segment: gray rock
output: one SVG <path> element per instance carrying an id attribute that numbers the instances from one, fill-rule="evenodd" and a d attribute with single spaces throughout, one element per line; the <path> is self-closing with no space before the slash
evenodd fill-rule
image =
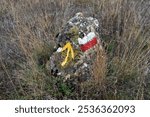
<path id="1" fill-rule="evenodd" d="M 97 19 L 92 17 L 84 17 L 84 15 L 80 12 L 79 12 L 64 25 L 61 32 L 57 35 L 56 39 L 56 43 L 57 47 L 54 48 L 58 51 L 55 51 L 50 58 L 50 62 L 49 62 L 52 75 L 57 77 L 58 76 L 64 77 L 64 81 L 65 80 L 72 78 L 76 78 L 80 80 L 81 81 L 85 81 L 89 79 L 91 79 L 92 75 L 91 72 L 93 63 L 96 57 L 97 49 L 102 46 L 100 44 L 100 39 L 98 34 L 97 31 L 99 27 L 99 23 Z M 61 50 L 65 45 L 68 42 L 70 42 L 74 51 L 75 56 L 73 60 L 71 57 L 68 57 L 68 61 L 65 66 L 61 66 L 61 62 L 65 59 L 66 55 L 67 52 L 61 52 Z M 91 48 L 89 47 L 87 48 L 90 48 L 85 51 L 83 51 L 83 49 L 85 46 L 85 44 L 89 43 L 90 41 L 90 44 L 87 46 L 91 46 Z M 93 46 L 89 45 L 91 44 L 92 39 L 93 41 L 96 36 L 96 41 L 94 45 Z M 79 42 L 79 38 L 82 42 L 83 41 L 84 44 L 80 44 Z"/>

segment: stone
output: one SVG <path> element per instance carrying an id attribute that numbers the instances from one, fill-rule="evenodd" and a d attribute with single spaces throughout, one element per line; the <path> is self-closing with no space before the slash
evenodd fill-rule
<path id="1" fill-rule="evenodd" d="M 102 49 L 101 42 L 98 32 L 97 32 L 99 27 L 99 23 L 97 19 L 92 17 L 86 17 L 82 14 L 84 13 L 78 12 L 80 13 L 76 13 L 75 16 L 70 19 L 63 27 L 61 31 L 61 32 L 58 33 L 56 37 L 56 45 L 55 50 L 51 57 L 50 58 L 49 67 L 51 70 L 51 75 L 55 76 L 56 77 L 60 76 L 64 78 L 66 80 L 71 78 L 75 78 L 79 80 L 80 81 L 85 81 L 92 78 L 92 73 L 93 65 L 92 67 L 94 60 L 95 60 L 98 49 Z M 64 47 L 67 43 L 71 43 L 71 47 L 67 47 L 66 51 L 62 51 Z M 72 48 L 74 54 L 73 55 L 69 54 L 67 57 L 67 51 L 70 52 Z M 60 64 L 67 58 L 67 61 L 65 65 L 63 66 Z"/>

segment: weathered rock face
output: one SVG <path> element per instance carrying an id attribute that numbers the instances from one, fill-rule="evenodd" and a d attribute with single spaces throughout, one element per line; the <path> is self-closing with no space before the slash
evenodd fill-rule
<path id="1" fill-rule="evenodd" d="M 65 78 L 65 80 L 69 78 L 77 78 L 82 81 L 84 81 L 91 78 L 92 77 L 92 73 L 93 63 L 96 58 L 96 56 L 98 48 L 101 48 L 100 39 L 98 34 L 97 31 L 99 27 L 99 23 L 97 19 L 92 17 L 84 17 L 84 15 L 80 12 L 70 19 L 62 29 L 62 30 L 56 37 L 56 43 L 57 47 L 55 47 L 55 50 L 53 54 L 50 58 L 50 61 L 48 66 L 50 66 L 52 76 L 61 76 Z"/>

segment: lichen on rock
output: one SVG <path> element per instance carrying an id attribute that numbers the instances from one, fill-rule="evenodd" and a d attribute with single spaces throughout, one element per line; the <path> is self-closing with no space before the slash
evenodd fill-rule
<path id="1" fill-rule="evenodd" d="M 60 76 L 64 77 L 64 80 L 66 80 L 70 78 L 76 78 L 81 81 L 85 81 L 92 78 L 92 72 L 91 74 L 93 67 L 92 67 L 94 60 L 95 60 L 98 48 L 101 48 L 101 43 L 98 33 L 99 23 L 97 19 L 92 17 L 86 17 L 82 14 L 84 13 L 79 12 L 66 23 L 63 27 L 61 31 L 61 32 L 58 33 L 56 37 L 56 45 L 55 50 L 51 57 L 50 58 L 49 67 L 50 65 L 51 74 L 54 76 Z M 64 62 L 63 66 L 62 63 L 62 62 Z M 63 49 L 65 48 L 66 50 Z"/>

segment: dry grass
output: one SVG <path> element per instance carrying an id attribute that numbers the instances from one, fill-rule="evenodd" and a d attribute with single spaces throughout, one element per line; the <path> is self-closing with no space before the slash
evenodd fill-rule
<path id="1" fill-rule="evenodd" d="M 150 24 L 150 10 L 148 1 L 138 0 L 140 1 L 132 0 L 133 1 L 127 0 L 41 0 L 1 0 L 0 3 L 0 74 L 0 98 L 3 99 L 150 99 L 149 87 L 150 83 L 148 69 L 150 65 Z M 45 62 L 49 60 L 54 44 L 55 35 L 60 31 L 63 24 L 77 12 L 82 11 L 85 15 L 97 17 L 101 24 L 99 32 L 102 39 L 106 54 L 104 52 L 100 52 L 97 57 L 95 65 L 94 76 L 95 82 L 91 81 L 79 84 L 73 84 L 73 82 L 63 82 L 62 78 L 52 78 L 49 73 L 45 68 Z"/>

